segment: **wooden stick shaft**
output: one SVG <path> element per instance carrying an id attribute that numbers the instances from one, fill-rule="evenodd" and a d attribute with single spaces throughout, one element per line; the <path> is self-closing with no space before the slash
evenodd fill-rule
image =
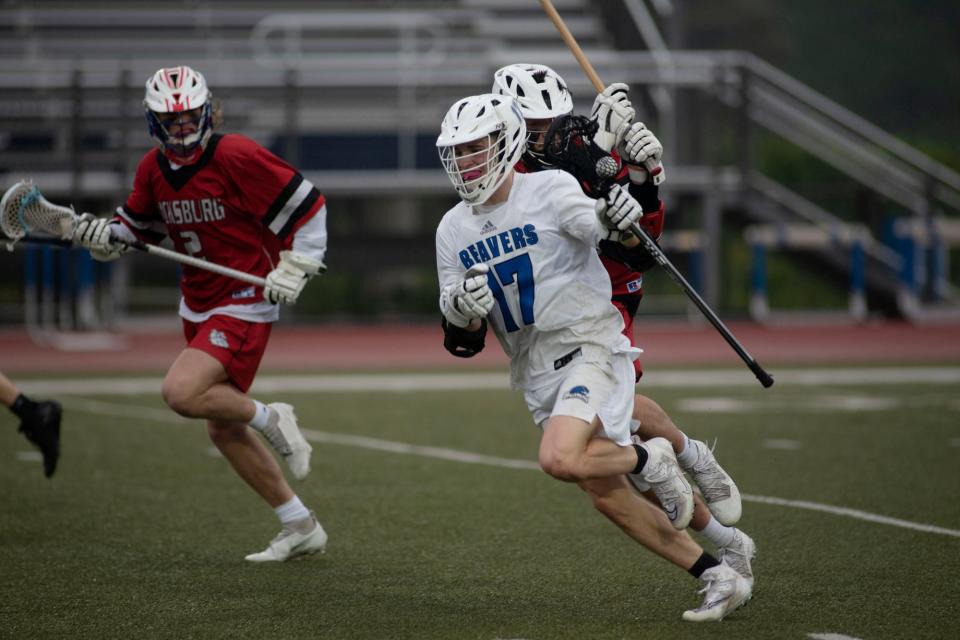
<path id="1" fill-rule="evenodd" d="M 542 7 L 557 29 L 566 44 L 573 54 L 598 93 L 602 92 L 605 86 L 599 77 L 597 73 L 583 52 L 576 40 L 555 8 L 550 0 L 540 0 Z"/>

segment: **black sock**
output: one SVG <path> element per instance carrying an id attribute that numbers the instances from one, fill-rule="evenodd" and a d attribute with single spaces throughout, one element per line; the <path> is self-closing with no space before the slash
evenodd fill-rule
<path id="1" fill-rule="evenodd" d="M 638 457 L 638 461 L 634 469 L 631 473 L 636 474 L 640 473 L 646 462 L 648 458 L 648 452 L 643 446 L 639 445 L 632 445 L 636 452 Z"/>
<path id="2" fill-rule="evenodd" d="M 715 557 L 704 551 L 700 557 L 688 571 L 692 575 L 696 578 L 699 578 L 705 570 L 712 568 L 721 564 Z"/>
<path id="3" fill-rule="evenodd" d="M 28 415 L 32 414 L 37 404 L 22 393 L 20 393 L 10 407 L 10 410 L 21 419 L 25 419 Z"/>

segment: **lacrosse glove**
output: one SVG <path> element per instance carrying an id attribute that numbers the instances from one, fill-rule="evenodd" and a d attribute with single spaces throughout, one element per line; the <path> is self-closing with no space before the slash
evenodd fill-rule
<path id="1" fill-rule="evenodd" d="M 485 318 L 493 308 L 494 300 L 488 281 L 489 265 L 481 263 L 473 266 L 465 272 L 462 278 L 444 290 L 441 294 L 440 303 L 441 311 L 450 323 L 461 328 L 467 327 L 475 320 Z"/>
<path id="2" fill-rule="evenodd" d="M 660 165 L 663 152 L 663 146 L 653 133 L 641 122 L 635 122 L 625 133 L 622 148 L 622 157 L 628 165 L 631 182 L 637 185 L 641 185 L 647 181 L 649 174 L 647 167 L 655 167 Z"/>
<path id="3" fill-rule="evenodd" d="M 326 265 L 321 261 L 303 254 L 288 250 L 280 252 L 280 261 L 276 268 L 267 275 L 263 293 L 264 299 L 273 304 L 295 304 L 306 283 L 313 277 L 326 271 Z"/>
<path id="4" fill-rule="evenodd" d="M 596 214 L 606 233 L 603 239 L 623 242 L 635 236 L 630 229 L 631 225 L 639 223 L 643 215 L 643 211 L 639 203 L 620 184 L 614 184 L 604 197 L 596 200 L 595 209 Z"/>
<path id="5" fill-rule="evenodd" d="M 618 146 L 622 141 L 635 116 L 635 111 L 627 95 L 628 85 L 621 83 L 616 83 L 609 86 L 595 98 L 590 118 L 598 123 L 599 128 L 594 137 L 594 142 L 605 151 L 609 153 Z"/>
<path id="6" fill-rule="evenodd" d="M 119 223 L 106 218 L 100 218 L 90 213 L 84 213 L 78 218 L 73 237 L 73 241 L 75 245 L 88 249 L 93 259 L 104 262 L 116 260 L 130 249 L 127 245 L 113 240 L 113 227 Z"/>

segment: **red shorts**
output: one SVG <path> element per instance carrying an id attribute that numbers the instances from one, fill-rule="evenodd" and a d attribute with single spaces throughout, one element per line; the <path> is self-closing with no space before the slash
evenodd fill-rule
<path id="1" fill-rule="evenodd" d="M 620 313 L 623 319 L 624 325 L 623 333 L 628 339 L 632 346 L 636 346 L 634 338 L 633 323 L 634 316 L 631 314 L 629 309 L 620 300 L 613 300 L 612 303 Z M 641 360 L 637 359 L 632 362 L 635 370 L 635 379 L 638 383 L 643 374 Z"/>
<path id="2" fill-rule="evenodd" d="M 222 364 L 233 384 L 245 393 L 251 386 L 265 350 L 272 327 L 272 323 L 254 323 L 223 315 L 215 315 L 202 323 L 194 323 L 183 319 L 184 334 L 189 348 L 200 350 L 212 356 Z"/>

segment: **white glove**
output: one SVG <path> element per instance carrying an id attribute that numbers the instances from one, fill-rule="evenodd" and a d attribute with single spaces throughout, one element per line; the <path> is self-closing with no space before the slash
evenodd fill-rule
<path id="1" fill-rule="evenodd" d="M 117 223 L 105 218 L 100 218 L 90 213 L 83 213 L 77 221 L 73 237 L 73 243 L 87 249 L 95 260 L 102 261 L 112 261 L 122 256 L 130 248 L 125 244 L 113 241 L 111 227 Z"/>
<path id="2" fill-rule="evenodd" d="M 326 268 L 323 262 L 300 253 L 292 251 L 281 251 L 279 265 L 267 275 L 263 295 L 264 299 L 274 304 L 280 303 L 290 305 L 294 304 L 308 281 L 316 275 L 325 272 Z"/>
<path id="3" fill-rule="evenodd" d="M 632 123 L 635 116 L 635 111 L 627 95 L 628 85 L 621 83 L 614 83 L 604 89 L 602 93 L 598 94 L 594 102 L 590 118 L 598 122 L 599 128 L 593 140 L 603 149 L 609 153 L 623 141 L 625 133 Z"/>
<path id="4" fill-rule="evenodd" d="M 466 327 L 474 320 L 486 317 L 493 308 L 494 300 L 488 281 L 489 266 L 484 263 L 474 265 L 467 270 L 463 277 L 441 294 L 441 310 L 450 323 L 462 328 Z"/>
<path id="5" fill-rule="evenodd" d="M 631 181 L 635 184 L 643 184 L 647 179 L 650 172 L 660 166 L 663 153 L 663 146 L 653 133 L 641 122 L 635 122 L 626 132 L 622 146 L 622 157 L 629 167 Z"/>
<path id="6" fill-rule="evenodd" d="M 607 231 L 606 239 L 617 241 L 623 241 L 633 236 L 630 228 L 632 224 L 637 224 L 643 215 L 642 206 L 620 185 L 615 183 L 606 196 L 597 200 L 595 206 L 595 210 L 598 218 Z"/>

